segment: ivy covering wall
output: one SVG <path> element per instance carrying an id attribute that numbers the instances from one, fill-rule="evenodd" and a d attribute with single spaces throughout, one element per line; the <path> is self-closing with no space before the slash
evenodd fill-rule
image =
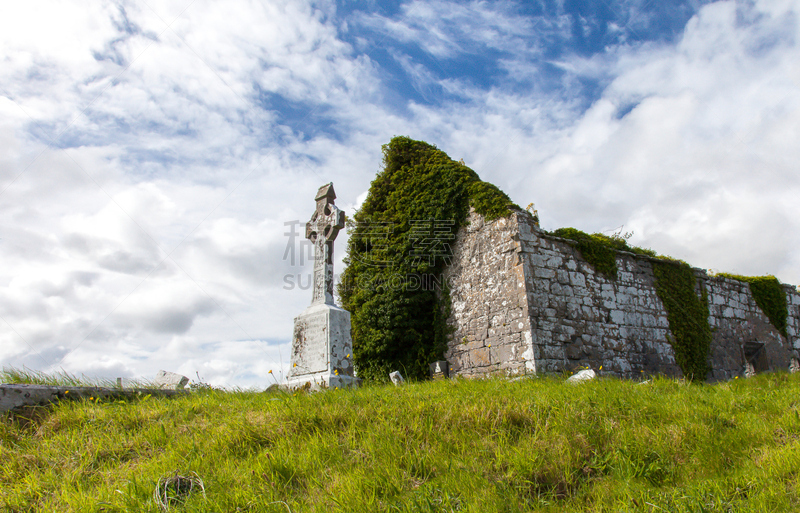
<path id="1" fill-rule="evenodd" d="M 658 255 L 652 250 L 628 245 L 625 239 L 596 233 L 591 235 L 573 228 L 564 228 L 553 231 L 552 235 L 570 240 L 580 252 L 582 257 L 592 265 L 596 271 L 615 281 L 618 273 L 616 261 L 617 250 L 658 258 L 662 261 L 653 263 L 656 291 L 667 311 L 669 324 L 672 335 L 670 342 L 675 353 L 676 362 L 685 376 L 691 379 L 704 380 L 709 370 L 708 359 L 712 334 L 708 322 L 709 311 L 705 290 L 699 298 L 695 291 L 697 281 L 691 267 L 686 263 Z"/>
<path id="2" fill-rule="evenodd" d="M 748 283 L 755 302 L 768 318 L 773 326 L 785 337 L 788 337 L 787 330 L 788 309 L 785 291 L 777 278 L 773 276 L 768 276 L 752 277 L 723 273 L 719 275 Z"/>
<path id="3" fill-rule="evenodd" d="M 464 223 L 471 207 L 490 220 L 510 215 L 512 209 L 520 209 L 494 185 L 482 181 L 475 172 L 463 164 L 450 159 L 444 152 L 429 144 L 406 137 L 396 137 L 383 147 L 383 167 L 372 183 L 366 199 L 348 226 L 349 238 L 344 270 L 338 290 L 344 308 L 351 312 L 354 363 L 359 377 L 369 380 L 386 381 L 390 372 L 396 370 L 413 379 L 427 378 L 429 363 L 441 359 L 446 348 L 450 299 L 442 277 L 457 231 Z"/>
<path id="4" fill-rule="evenodd" d="M 572 241 L 583 257 L 599 272 L 612 279 L 616 279 L 618 271 L 616 261 L 616 251 L 623 251 L 655 257 L 656 253 L 651 250 L 634 246 L 629 246 L 624 238 L 609 236 L 600 233 L 588 234 L 574 228 L 562 228 L 553 231 L 552 235 Z"/>
<path id="5" fill-rule="evenodd" d="M 708 361 L 712 336 L 711 328 L 708 323 L 709 311 L 706 290 L 702 288 L 700 298 L 696 292 L 697 280 L 691 267 L 685 262 L 663 258 L 661 262 L 653 262 L 656 291 L 666 310 L 672 336 L 670 342 L 675 353 L 675 358 L 685 377 L 694 380 L 704 381 L 710 369 Z"/>

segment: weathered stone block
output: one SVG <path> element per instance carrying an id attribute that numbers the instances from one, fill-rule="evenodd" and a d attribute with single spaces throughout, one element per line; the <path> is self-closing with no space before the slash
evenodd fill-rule
<path id="1" fill-rule="evenodd" d="M 625 324 L 625 312 L 621 310 L 611 310 L 610 313 L 610 318 L 611 322 L 620 325 Z"/>
<path id="2" fill-rule="evenodd" d="M 353 377 L 352 346 L 350 331 L 350 313 L 333 305 L 323 303 L 311 306 L 295 319 L 295 328 L 291 359 L 291 365 L 287 380 L 287 387 L 292 388 L 301 387 L 310 382 L 313 387 L 345 387 L 357 385 L 357 380 Z"/>
<path id="3" fill-rule="evenodd" d="M 160 389 L 171 389 L 180 390 L 185 388 L 189 381 L 188 377 L 176 373 L 160 370 L 157 374 L 153 382 L 154 386 Z"/>
<path id="4" fill-rule="evenodd" d="M 545 265 L 549 268 L 554 269 L 555 269 L 561 266 L 563 261 L 562 257 L 560 255 L 554 254 L 548 258 Z"/>
<path id="5" fill-rule="evenodd" d="M 595 379 L 596 373 L 591 369 L 584 369 L 571 376 L 566 381 L 573 384 L 581 383 Z"/>
<path id="6" fill-rule="evenodd" d="M 467 351 L 472 351 L 479 348 L 485 347 L 487 342 L 487 338 L 482 340 L 470 341 L 466 343 L 461 342 L 460 346 L 462 350 Z"/>
<path id="7" fill-rule="evenodd" d="M 470 352 L 470 365 L 473 367 L 485 367 L 490 365 L 491 361 L 490 352 L 488 347 L 484 347 L 482 348 L 478 348 Z"/>
<path id="8" fill-rule="evenodd" d="M 570 284 L 574 287 L 586 287 L 586 278 L 583 274 L 576 272 L 570 272 L 569 274 Z"/>
<path id="9" fill-rule="evenodd" d="M 554 270 L 542 267 L 537 267 L 534 272 L 534 276 L 538 278 L 551 279 L 555 277 L 555 272 Z"/>
<path id="10" fill-rule="evenodd" d="M 561 345 L 553 345 L 549 344 L 542 347 L 542 354 L 543 358 L 552 360 L 555 359 L 563 360 L 565 357 L 565 348 Z"/>
<path id="11" fill-rule="evenodd" d="M 394 371 L 389 374 L 389 376 L 391 381 L 395 386 L 399 386 L 405 383 L 405 380 L 399 371 Z"/>

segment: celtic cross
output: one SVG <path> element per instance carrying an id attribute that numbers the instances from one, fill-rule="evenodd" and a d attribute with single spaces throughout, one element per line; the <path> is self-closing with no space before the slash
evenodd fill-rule
<path id="1" fill-rule="evenodd" d="M 316 195 L 316 209 L 306 227 L 306 238 L 310 239 L 315 248 L 314 271 L 312 305 L 323 303 L 333 305 L 333 243 L 340 229 L 344 227 L 345 221 L 345 213 L 334 205 L 335 195 L 332 182 L 319 189 Z"/>

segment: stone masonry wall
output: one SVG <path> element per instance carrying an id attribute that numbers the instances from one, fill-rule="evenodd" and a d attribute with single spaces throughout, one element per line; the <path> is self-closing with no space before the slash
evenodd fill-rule
<path id="1" fill-rule="evenodd" d="M 787 327 L 787 333 L 792 344 L 795 358 L 800 354 L 800 287 L 794 287 L 788 285 L 784 287 L 787 293 L 788 312 Z"/>
<path id="2" fill-rule="evenodd" d="M 449 321 L 454 330 L 446 356 L 453 374 L 473 375 L 496 371 L 511 373 L 572 371 L 585 365 L 606 374 L 629 378 L 657 373 L 680 377 L 681 372 L 675 361 L 666 311 L 656 291 L 651 257 L 621 252 L 617 254 L 618 277 L 614 281 L 598 273 L 569 242 L 543 232 L 527 212 L 517 212 L 506 218 L 484 224 L 481 216 L 471 213 L 469 225 L 460 231 L 453 248 L 453 261 L 446 275 L 450 288 L 453 309 Z M 696 269 L 698 298 L 705 288 L 709 304 L 709 321 L 713 335 L 709 359 L 713 370 L 708 377 L 713 380 L 728 379 L 744 373 L 746 346 L 751 351 L 763 344 L 763 356 L 758 370 L 786 369 L 800 349 L 800 295 L 794 287 L 785 286 L 789 308 L 788 341 L 778 333 L 755 303 L 748 284 L 727 278 L 708 276 L 702 269 Z"/>
<path id="3" fill-rule="evenodd" d="M 535 226 L 529 216 L 520 215 L 522 251 L 526 264 L 526 276 L 535 356 L 538 369 L 546 372 L 571 371 L 585 365 L 604 373 L 628 378 L 658 372 L 669 375 L 680 375 L 668 337 L 669 325 L 666 312 L 655 290 L 652 266 L 629 254 L 617 253 L 618 278 L 614 281 L 596 272 L 567 241 L 545 234 Z"/>
<path id="4" fill-rule="evenodd" d="M 749 289 L 749 284 L 736 280 L 719 276 L 710 277 L 702 271 L 697 275 L 704 282 L 708 292 L 709 312 L 709 321 L 713 335 L 710 354 L 712 370 L 710 378 L 714 380 L 730 379 L 742 374 L 745 361 L 745 344 L 763 344 L 765 356 L 763 363 L 764 367 L 756 370 L 775 370 L 788 368 L 792 358 L 796 358 L 799 342 L 796 328 L 800 316 L 794 303 L 798 303 L 800 296 L 794 287 L 785 286 L 789 314 L 787 331 L 789 342 L 782 336 L 757 305 Z"/>
<path id="5" fill-rule="evenodd" d="M 518 231 L 516 217 L 502 218 L 485 224 L 482 216 L 472 213 L 468 220 L 469 224 L 460 230 L 451 261 L 443 280 L 448 283 L 452 306 L 449 323 L 454 329 L 445 358 L 449 361 L 450 373 L 472 375 L 500 371 L 511 373 L 535 372 L 523 266 L 514 236 Z"/>

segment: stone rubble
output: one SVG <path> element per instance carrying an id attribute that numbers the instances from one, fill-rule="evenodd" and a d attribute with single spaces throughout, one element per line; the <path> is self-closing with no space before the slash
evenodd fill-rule
<path id="1" fill-rule="evenodd" d="M 583 369 L 568 378 L 565 382 L 572 383 L 581 383 L 595 379 L 596 373 L 591 369 Z"/>
<path id="2" fill-rule="evenodd" d="M 399 371 L 394 371 L 389 374 L 390 379 L 395 386 L 399 386 L 405 383 L 405 380 Z"/>

